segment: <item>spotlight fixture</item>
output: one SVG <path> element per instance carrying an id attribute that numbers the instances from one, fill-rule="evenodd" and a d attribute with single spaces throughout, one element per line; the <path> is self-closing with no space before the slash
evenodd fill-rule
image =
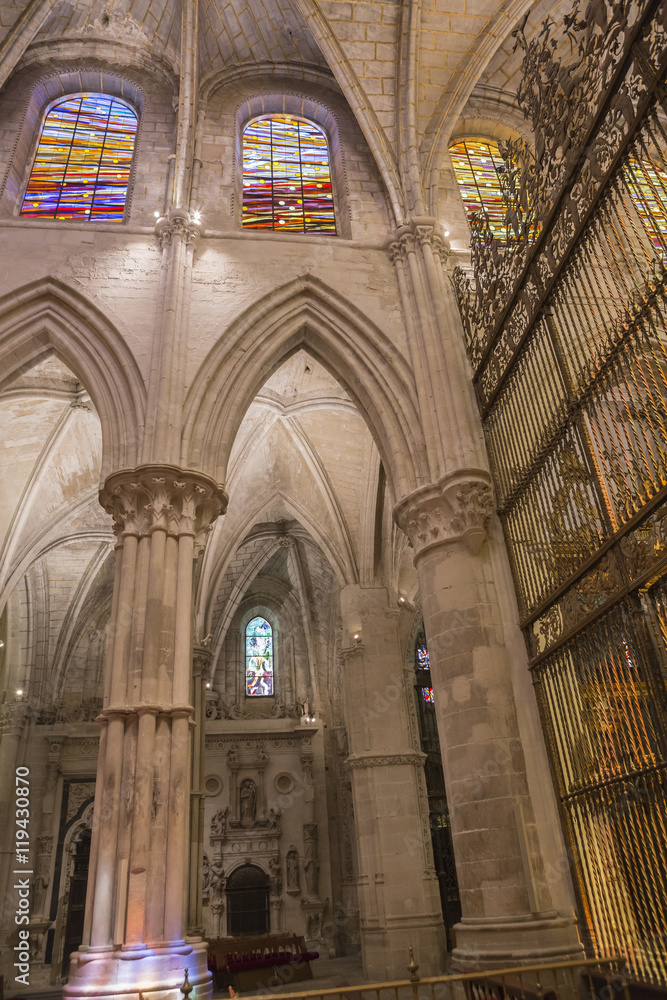
<path id="1" fill-rule="evenodd" d="M 23 694 L 23 690 L 18 688 L 16 692 L 17 696 L 22 696 Z"/>

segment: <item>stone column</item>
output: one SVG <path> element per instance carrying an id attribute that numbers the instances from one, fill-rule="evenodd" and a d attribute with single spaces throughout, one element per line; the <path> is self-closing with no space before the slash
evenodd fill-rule
<path id="1" fill-rule="evenodd" d="M 438 485 L 419 490 L 396 507 L 396 519 L 411 540 L 418 571 L 463 916 L 455 928 L 456 944 L 453 957 L 460 967 L 497 966 L 581 957 L 574 916 L 563 916 L 543 905 L 551 898 L 545 882 L 516 711 L 511 672 L 486 529 L 493 512 L 493 497 L 488 475 L 474 468 L 442 479 Z M 538 899 L 537 880 L 542 883 Z"/>
<path id="2" fill-rule="evenodd" d="M 196 646 L 193 652 L 192 682 L 194 710 L 194 727 L 192 735 L 192 778 L 190 798 L 190 847 L 189 870 L 188 930 L 190 936 L 203 937 L 204 931 L 202 905 L 202 877 L 204 846 L 204 825 L 205 795 L 203 786 L 205 741 L 205 684 L 209 674 L 212 651 L 202 646 Z"/>
<path id="3" fill-rule="evenodd" d="M 350 751 L 348 762 L 351 774 L 359 868 L 358 887 L 364 976 L 375 981 L 405 978 L 406 956 L 411 945 L 424 976 L 441 973 L 445 955 L 445 936 L 431 846 L 423 768 L 425 755 L 413 747 L 404 689 L 398 625 L 399 610 L 389 609 L 386 589 L 349 585 L 340 593 L 345 637 L 345 712 Z"/>
<path id="4" fill-rule="evenodd" d="M 84 943 L 72 957 L 70 980 L 63 993 L 69 997 L 111 997 L 119 994 L 170 995 L 176 998 L 187 967 L 194 997 L 207 996 L 211 990 L 204 943 L 185 940 L 187 905 L 191 759 L 191 691 L 193 559 L 201 549 L 211 522 L 226 508 L 226 493 L 213 481 L 199 473 L 157 464 L 117 473 L 106 480 L 100 502 L 115 519 L 118 542 L 112 618 L 107 651 L 105 701 L 103 706 Z"/>

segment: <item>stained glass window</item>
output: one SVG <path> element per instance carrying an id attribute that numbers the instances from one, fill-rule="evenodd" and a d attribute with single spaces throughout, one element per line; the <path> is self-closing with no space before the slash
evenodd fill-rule
<path id="1" fill-rule="evenodd" d="M 434 693 L 432 687 L 422 687 L 422 693 L 424 702 L 432 704 L 434 703 Z"/>
<path id="2" fill-rule="evenodd" d="M 628 162 L 623 168 L 623 175 L 642 223 L 654 246 L 663 252 L 667 251 L 667 172 L 662 165 L 659 166 L 648 159 L 639 160 L 631 156 Z"/>
<path id="3" fill-rule="evenodd" d="M 270 696 L 274 694 L 273 681 L 273 645 L 272 630 L 268 621 L 261 617 L 256 617 L 250 621 L 246 628 L 246 696 Z"/>
<path id="4" fill-rule="evenodd" d="M 428 651 L 426 645 L 418 645 L 416 649 L 417 663 L 417 669 L 430 669 Z"/>
<path id="5" fill-rule="evenodd" d="M 492 233 L 500 243 L 504 245 L 506 234 L 506 206 L 503 200 L 499 173 L 499 169 L 503 168 L 503 161 L 496 142 L 480 139 L 466 139 L 452 143 L 449 148 L 455 174 L 463 199 L 468 219 L 475 213 L 482 212 L 486 217 Z"/>
<path id="6" fill-rule="evenodd" d="M 257 119 L 246 126 L 243 136 L 243 228 L 306 233 L 336 234 L 336 230 L 327 138 L 323 130 L 313 123 L 285 115 L 276 115 Z"/>
<path id="7" fill-rule="evenodd" d="M 127 104 L 103 94 L 80 94 L 66 99 L 51 108 L 44 121 L 39 143 L 21 210 L 21 216 L 46 219 L 93 221 L 122 221 L 138 124 L 137 115 Z"/>

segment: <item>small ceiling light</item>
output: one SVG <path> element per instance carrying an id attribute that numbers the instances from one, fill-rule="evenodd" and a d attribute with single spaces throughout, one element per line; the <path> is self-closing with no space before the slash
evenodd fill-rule
<path id="1" fill-rule="evenodd" d="M 156 210 L 154 213 L 154 216 L 156 219 L 160 217 L 160 212 Z"/>
<path id="2" fill-rule="evenodd" d="M 21 689 L 17 689 L 16 693 L 18 696 L 22 696 L 23 692 L 23 690 Z"/>
<path id="3" fill-rule="evenodd" d="M 4 647 L 5 644 L 4 641 L 0 640 L 0 648 Z"/>
<path id="4" fill-rule="evenodd" d="M 399 599 L 401 603 L 405 602 L 405 598 L 404 597 L 400 597 Z"/>
<path id="5" fill-rule="evenodd" d="M 358 639 L 359 638 L 359 634 L 357 633 L 358 634 L 354 634 L 354 639 Z"/>
<path id="6" fill-rule="evenodd" d="M 449 235 L 449 230 L 446 230 L 444 233 L 445 237 L 448 237 Z"/>
<path id="7" fill-rule="evenodd" d="M 195 221 L 199 221 L 201 216 L 201 215 L 200 211 L 196 211 L 193 213 L 193 217 Z"/>
<path id="8" fill-rule="evenodd" d="M 210 689 L 211 685 L 210 686 L 210 682 L 207 682 L 206 684 L 206 688 L 209 689 Z"/>

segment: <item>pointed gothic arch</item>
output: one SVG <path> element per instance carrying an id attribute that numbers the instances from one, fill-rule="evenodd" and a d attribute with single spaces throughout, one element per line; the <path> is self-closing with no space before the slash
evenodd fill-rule
<path id="1" fill-rule="evenodd" d="M 101 481 L 114 470 L 136 466 L 139 439 L 145 416 L 146 392 L 138 366 L 123 337 L 98 308 L 78 292 L 51 276 L 28 284 L 0 298 L 0 390 L 21 373 L 51 353 L 56 353 L 81 380 L 92 398 L 101 422 L 103 446 Z"/>
<path id="2" fill-rule="evenodd" d="M 269 375 L 295 351 L 305 347 L 349 390 L 365 419 L 385 465 L 396 499 L 406 495 L 427 481 L 428 475 L 416 391 L 411 368 L 393 342 L 355 307 L 319 280 L 307 274 L 285 285 L 247 309 L 223 334 L 200 368 L 186 398 L 181 466 L 201 468 L 222 482 L 236 434 L 246 410 Z"/>

